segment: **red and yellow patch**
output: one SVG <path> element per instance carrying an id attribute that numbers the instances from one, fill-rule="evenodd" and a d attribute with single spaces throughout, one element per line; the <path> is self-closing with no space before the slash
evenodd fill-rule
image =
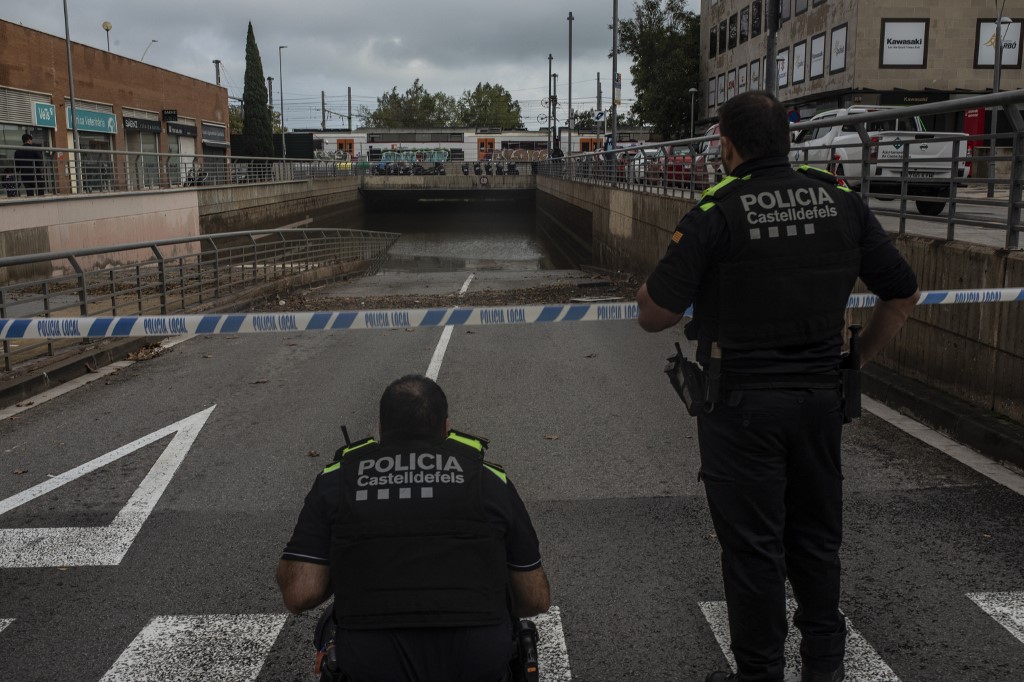
<path id="1" fill-rule="evenodd" d="M 672 237 L 671 241 L 676 244 L 679 244 L 683 236 L 681 232 L 677 230 L 678 231 L 675 231 Z"/>

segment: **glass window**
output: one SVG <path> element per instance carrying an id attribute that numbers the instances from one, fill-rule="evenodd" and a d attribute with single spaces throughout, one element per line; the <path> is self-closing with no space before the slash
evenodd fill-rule
<path id="1" fill-rule="evenodd" d="M 739 32 L 739 41 L 741 44 L 747 41 L 749 37 L 749 7 L 745 7 L 740 11 Z"/>
<path id="2" fill-rule="evenodd" d="M 728 46 L 730 50 L 737 46 L 738 32 L 738 16 L 734 14 L 729 17 L 729 23 Z"/>
<path id="3" fill-rule="evenodd" d="M 807 11 L 808 7 L 808 0 L 795 0 L 795 15 L 799 15 Z"/>
<path id="4" fill-rule="evenodd" d="M 719 54 L 724 54 L 726 50 L 727 36 L 727 24 L 725 20 L 722 20 L 719 24 L 719 37 L 718 50 Z"/>

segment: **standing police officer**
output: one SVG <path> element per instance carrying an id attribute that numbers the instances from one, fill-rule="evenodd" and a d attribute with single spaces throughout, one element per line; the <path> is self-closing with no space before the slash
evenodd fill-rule
<path id="1" fill-rule="evenodd" d="M 751 92 L 732 97 L 720 110 L 721 150 L 728 177 L 705 192 L 699 204 L 681 220 L 664 257 L 638 293 L 639 323 L 651 333 L 676 325 L 692 302 L 695 316 L 684 332 L 698 343 L 697 357 L 704 369 L 707 401 L 697 413 L 702 472 L 711 515 L 722 549 L 722 569 L 736 673 L 712 672 L 705 682 L 783 681 L 787 576 L 797 602 L 794 624 L 801 632 L 802 682 L 837 682 L 844 679 L 845 618 L 839 609 L 842 520 L 841 438 L 843 406 L 839 388 L 844 310 L 857 276 L 881 299 L 860 339 L 861 366 L 872 359 L 903 325 L 920 295 L 914 274 L 863 202 L 832 175 L 808 167 L 795 172 L 788 163 L 789 125 L 785 109 L 769 93 Z"/>
<path id="2" fill-rule="evenodd" d="M 294 614 L 316 607 L 333 593 L 337 627 L 336 652 L 341 672 L 353 682 L 442 680 L 474 682 L 505 679 L 513 649 L 512 616 L 525 617 L 546 611 L 550 604 L 548 580 L 541 565 L 538 541 L 524 504 L 503 470 L 483 460 L 484 441 L 449 430 L 446 395 L 436 383 L 424 376 L 408 375 L 389 384 L 380 401 L 380 442 L 370 439 L 353 443 L 316 478 L 276 572 L 285 605 Z"/>

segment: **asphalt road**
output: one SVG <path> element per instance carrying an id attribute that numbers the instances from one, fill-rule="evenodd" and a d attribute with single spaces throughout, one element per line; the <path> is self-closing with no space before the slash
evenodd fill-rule
<path id="1" fill-rule="evenodd" d="M 273 579 L 274 568 L 312 480 L 340 444 L 342 423 L 354 438 L 374 433 L 377 399 L 388 381 L 408 372 L 426 373 L 442 331 L 418 330 L 199 337 L 0 422 L 0 680 L 312 680 L 310 639 L 317 615 L 285 616 Z M 492 439 L 488 457 L 504 465 L 525 499 L 539 534 L 558 615 L 545 620 L 547 680 L 696 680 L 729 664 L 721 643 L 719 552 L 698 476 L 697 433 L 661 372 L 678 331 L 649 335 L 627 321 L 454 329 L 437 378 L 449 396 L 453 427 Z M 1024 668 L 1024 498 L 869 413 L 844 434 L 846 482 L 843 608 L 858 638 L 851 645 L 848 680 L 1011 680 Z M 62 474 L 113 451 L 111 462 L 17 506 L 12 505 Z M 114 451 L 177 423 L 153 444 Z M 459 288 L 462 276 L 432 286 Z M 19 566 L 17 557 L 32 555 L 37 565 Z"/>

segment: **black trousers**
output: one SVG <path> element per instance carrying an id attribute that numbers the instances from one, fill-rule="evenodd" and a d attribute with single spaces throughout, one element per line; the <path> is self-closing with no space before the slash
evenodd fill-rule
<path id="1" fill-rule="evenodd" d="M 741 681 L 780 681 L 784 678 L 784 644 L 787 632 L 786 587 L 787 575 L 798 605 L 794 621 L 802 636 L 800 651 L 804 668 L 825 671 L 836 669 L 843 661 L 846 633 L 845 619 L 839 609 L 840 579 L 839 550 L 842 538 L 842 481 L 840 447 L 842 424 L 841 402 L 837 389 L 787 389 L 730 391 L 712 412 L 698 416 L 701 470 L 711 514 L 722 551 L 721 561 L 732 645 Z"/>

